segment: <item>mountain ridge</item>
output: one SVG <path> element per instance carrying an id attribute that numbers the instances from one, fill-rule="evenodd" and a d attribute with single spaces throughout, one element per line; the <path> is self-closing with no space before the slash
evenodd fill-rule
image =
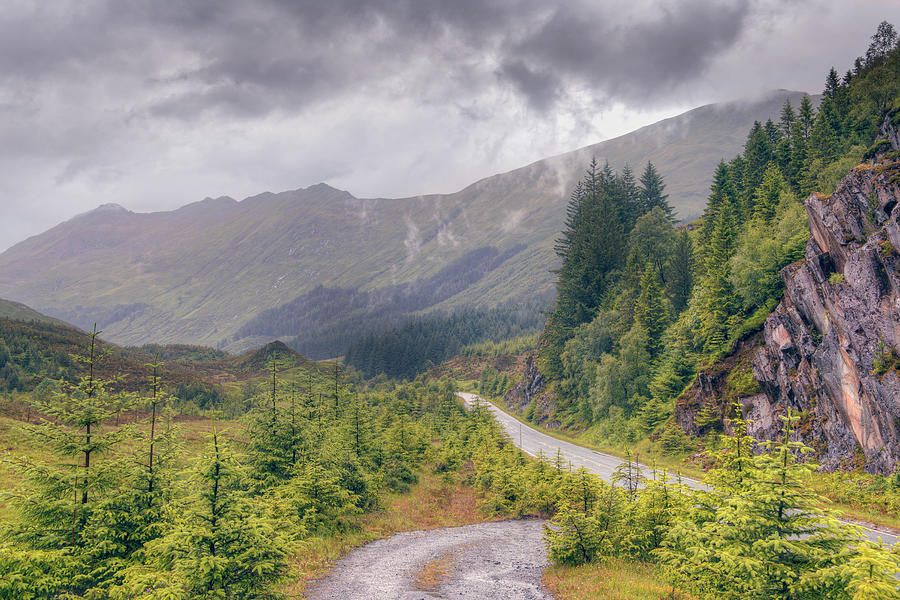
<path id="1" fill-rule="evenodd" d="M 649 158 L 666 178 L 670 199 L 682 216 L 697 217 L 706 199 L 709 176 L 718 160 L 739 152 L 751 122 L 776 117 L 786 97 L 797 103 L 802 93 L 772 93 L 760 101 L 706 105 L 624 135 L 479 180 L 452 194 L 432 194 L 401 198 L 358 198 L 325 182 L 281 193 L 265 192 L 237 201 L 227 196 L 190 203 L 175 210 L 146 213 L 112 210 L 88 213 L 90 221 L 71 219 L 0 254 L 0 294 L 21 300 L 39 310 L 81 325 L 113 315 L 102 324 L 111 340 L 127 344 L 154 342 L 199 343 L 239 351 L 245 348 L 233 335 L 262 311 L 287 304 L 318 286 L 372 291 L 390 286 L 428 281 L 448 265 L 477 250 L 491 248 L 502 254 L 521 244 L 524 248 L 448 299 L 424 310 L 479 306 L 490 307 L 551 295 L 556 258 L 552 246 L 563 222 L 568 193 L 593 155 L 617 168 L 629 163 L 637 172 Z M 289 337 L 297 332 L 285 331 L 275 337 Z"/>

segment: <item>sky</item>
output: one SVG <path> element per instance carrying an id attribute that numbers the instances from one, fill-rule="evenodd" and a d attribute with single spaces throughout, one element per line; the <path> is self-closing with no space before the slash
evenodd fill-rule
<path id="1" fill-rule="evenodd" d="M 116 203 L 138 212 L 169 210 L 208 197 L 229 196 L 239 199 L 266 191 L 285 191 L 324 182 L 362 197 L 393 197 L 456 191 L 481 178 L 622 134 L 705 103 L 744 98 L 781 88 L 819 93 L 831 65 L 843 74 L 864 51 L 879 22 L 887 20 L 900 27 L 900 0 L 253 0 L 6 0 L 0 15 L 0 250 L 101 204 Z"/>

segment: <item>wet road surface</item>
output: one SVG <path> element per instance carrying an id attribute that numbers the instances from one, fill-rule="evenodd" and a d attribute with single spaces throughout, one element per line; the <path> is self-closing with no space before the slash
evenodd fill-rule
<path id="1" fill-rule="evenodd" d="M 539 520 L 512 520 L 441 529 L 400 533 L 387 539 L 375 541 L 353 551 L 337 562 L 329 575 L 314 584 L 307 593 L 309 600 L 423 600 L 435 598 L 485 600 L 551 600 L 552 596 L 541 585 L 541 575 L 547 563 L 546 550 L 542 537 L 544 521 Z"/>

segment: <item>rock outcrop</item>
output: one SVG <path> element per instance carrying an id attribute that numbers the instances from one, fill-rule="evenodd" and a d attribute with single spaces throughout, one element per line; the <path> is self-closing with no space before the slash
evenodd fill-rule
<path id="1" fill-rule="evenodd" d="M 555 429 L 559 428 L 561 424 L 559 420 L 553 418 L 554 410 L 557 404 L 557 397 L 555 393 L 547 390 L 545 377 L 538 370 L 536 355 L 532 354 L 526 358 L 522 375 L 518 382 L 504 395 L 503 400 L 507 407 L 518 414 L 525 416 L 531 422 Z"/>
<path id="2" fill-rule="evenodd" d="M 784 268 L 785 295 L 764 326 L 765 344 L 757 350 L 751 365 L 764 393 L 744 400 L 745 414 L 754 421 L 754 436 L 771 440 L 782 424 L 777 417 L 790 407 L 804 416 L 800 436 L 817 451 L 817 458 L 826 470 L 847 466 L 863 457 L 866 470 L 889 474 L 900 464 L 900 321 L 900 161 L 857 166 L 830 197 L 814 194 L 805 200 L 811 233 L 803 260 Z"/>

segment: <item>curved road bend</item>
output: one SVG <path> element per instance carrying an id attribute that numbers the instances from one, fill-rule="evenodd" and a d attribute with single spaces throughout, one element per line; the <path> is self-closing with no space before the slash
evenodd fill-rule
<path id="1" fill-rule="evenodd" d="M 496 406 L 473 393 L 458 392 L 458 396 L 470 407 L 478 403 L 490 410 L 516 446 L 532 456 L 538 456 L 541 451 L 548 460 L 553 460 L 559 450 L 563 459 L 569 462 L 575 467 L 583 467 L 607 481 L 611 480 L 616 467 L 622 462 L 621 458 L 593 450 L 565 441 L 557 439 L 522 423 Z M 877 542 L 879 537 L 886 545 L 895 545 L 898 541 L 898 535 L 882 530 L 877 530 L 863 526 L 864 534 L 869 540 Z M 693 479 L 681 478 L 688 487 L 703 488 L 703 484 Z M 642 464 L 643 475 L 650 476 L 650 469 Z"/>

